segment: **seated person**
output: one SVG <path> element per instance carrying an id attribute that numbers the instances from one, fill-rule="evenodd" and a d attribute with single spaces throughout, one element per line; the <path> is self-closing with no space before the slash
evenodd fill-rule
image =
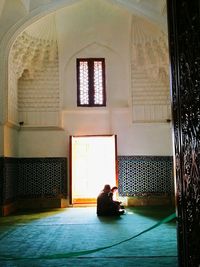
<path id="1" fill-rule="evenodd" d="M 116 215 L 120 215 L 124 213 L 124 211 L 120 211 L 119 209 L 119 205 L 113 201 L 110 195 L 111 190 L 110 185 L 106 184 L 104 187 L 104 188 L 99 195 L 97 199 L 97 215 L 100 216 L 107 216 Z"/>
<path id="2" fill-rule="evenodd" d="M 112 201 L 113 200 L 119 207 L 119 209 L 124 209 L 124 206 L 121 205 L 122 202 L 117 201 L 113 199 L 113 196 L 118 189 L 118 188 L 119 187 L 116 186 L 112 187 L 112 188 L 109 194 L 109 195 Z"/>

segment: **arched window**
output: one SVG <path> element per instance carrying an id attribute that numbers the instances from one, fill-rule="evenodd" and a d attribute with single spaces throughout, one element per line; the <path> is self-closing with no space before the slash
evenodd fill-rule
<path id="1" fill-rule="evenodd" d="M 105 78 L 105 59 L 103 58 L 80 58 L 82 59 L 77 59 L 77 106 L 87 106 L 91 107 L 98 106 L 106 106 L 106 101 Z"/>

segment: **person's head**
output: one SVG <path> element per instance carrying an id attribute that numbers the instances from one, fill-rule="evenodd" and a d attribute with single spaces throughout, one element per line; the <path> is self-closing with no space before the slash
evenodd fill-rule
<path id="1" fill-rule="evenodd" d="M 109 193 L 111 190 L 111 188 L 109 184 L 106 184 L 104 187 L 103 191 L 106 193 Z"/>
<path id="2" fill-rule="evenodd" d="M 111 190 L 113 194 L 115 192 L 119 189 L 118 188 L 117 185 L 116 187 L 115 185 L 114 188 L 113 186 Z"/>

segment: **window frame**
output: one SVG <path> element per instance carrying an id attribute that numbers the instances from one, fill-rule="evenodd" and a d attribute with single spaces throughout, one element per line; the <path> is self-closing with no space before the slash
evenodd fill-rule
<path id="1" fill-rule="evenodd" d="M 77 106 L 84 107 L 101 107 L 106 106 L 106 93 L 105 74 L 105 58 L 78 58 L 76 59 L 77 75 Z M 80 62 L 82 62 L 84 61 L 88 63 L 88 91 L 89 103 L 87 104 L 81 104 L 80 93 Z M 95 98 L 94 77 L 94 62 L 96 61 L 100 61 L 102 64 L 102 91 L 103 103 L 101 104 L 95 104 L 94 102 Z"/>

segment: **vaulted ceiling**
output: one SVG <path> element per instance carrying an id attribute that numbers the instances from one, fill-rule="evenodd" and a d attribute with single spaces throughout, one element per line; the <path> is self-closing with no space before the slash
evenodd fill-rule
<path id="1" fill-rule="evenodd" d="M 37 13 L 41 10 L 47 10 L 50 8 L 55 10 L 78 3 L 84 0 L 14 0 L 10 1 L 2 0 L 0 2 L 0 22 L 1 26 L 0 35 L 0 40 L 3 35 L 3 31 L 8 31 L 14 24 L 28 16 L 32 13 Z M 159 25 L 161 28 L 166 30 L 167 19 L 166 18 L 166 0 L 101 0 L 102 2 L 106 2 L 120 7 L 135 15 L 144 17 Z M 90 0 L 92 5 L 96 0 Z"/>

